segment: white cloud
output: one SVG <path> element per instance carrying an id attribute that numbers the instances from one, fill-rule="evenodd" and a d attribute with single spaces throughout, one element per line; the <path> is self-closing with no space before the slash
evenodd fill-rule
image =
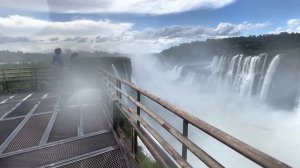
<path id="1" fill-rule="evenodd" d="M 28 1 L 22 0 L 8 0 L 6 1 L 2 0 L 0 3 L 0 7 L 25 9 L 25 10 L 50 12 L 69 13 L 126 13 L 149 14 L 166 14 L 182 12 L 203 8 L 214 9 L 220 8 L 230 4 L 236 0 L 83 0 L 32 0 Z"/>
<path id="2" fill-rule="evenodd" d="M 287 21 L 287 31 L 290 32 L 300 32 L 300 19 L 291 19 Z"/>
<path id="3" fill-rule="evenodd" d="M 23 16 L 15 15 L 5 17 L 0 17 L 0 34 L 7 34 L 13 36 L 22 36 L 26 37 L 59 35 L 62 36 L 75 35 L 80 36 L 93 35 L 104 34 L 110 36 L 116 34 L 121 34 L 125 31 L 132 28 L 133 24 L 131 23 L 114 23 L 108 20 L 99 20 L 97 21 L 84 19 L 80 20 L 76 20 L 63 22 L 59 22 L 47 21 Z"/>
<path id="4" fill-rule="evenodd" d="M 162 38 L 166 39 L 183 38 L 188 38 L 204 40 L 204 39 L 211 38 L 225 37 L 243 35 L 248 33 L 254 30 L 261 29 L 271 24 L 268 22 L 263 23 L 259 23 L 253 24 L 255 23 L 244 22 L 240 24 L 224 23 L 222 22 L 218 24 L 216 28 L 205 27 L 199 26 L 170 26 L 162 28 L 157 29 L 149 28 L 137 33 L 137 38 L 146 39 L 153 39 Z"/>
<path id="5" fill-rule="evenodd" d="M 32 49 L 39 50 L 36 52 L 47 52 L 58 46 L 66 49 L 79 50 L 101 50 L 113 52 L 159 52 L 163 49 L 177 44 L 199 40 L 204 40 L 208 38 L 216 38 L 246 35 L 258 29 L 264 28 L 269 25 L 269 22 L 261 23 L 254 23 L 244 22 L 240 24 L 224 23 L 223 22 L 214 27 L 192 26 L 184 26 L 176 25 L 159 28 L 147 28 L 138 31 L 133 29 L 134 24 L 130 23 L 117 23 L 106 20 L 88 20 L 90 19 L 75 20 L 63 22 L 56 22 L 31 18 L 17 15 L 0 18 L 0 37 L 2 37 L 0 45 L 0 50 L 18 50 L 29 51 Z M 20 41 L 18 44 L 18 38 Z"/>
<path id="6" fill-rule="evenodd" d="M 225 23 L 221 22 L 217 27 L 215 30 L 215 32 L 219 35 L 230 35 L 234 36 L 243 34 L 244 33 L 250 32 L 254 30 L 260 29 L 269 26 L 271 24 L 270 22 L 258 23 L 253 24 L 255 23 L 244 22 L 240 24 Z"/>
<path id="7" fill-rule="evenodd" d="M 295 32 L 300 33 L 300 19 L 290 19 L 286 21 L 286 25 L 285 26 L 277 27 L 276 29 L 269 32 L 267 33 L 270 34 L 278 34 L 282 32 L 290 32 L 288 33 Z"/>

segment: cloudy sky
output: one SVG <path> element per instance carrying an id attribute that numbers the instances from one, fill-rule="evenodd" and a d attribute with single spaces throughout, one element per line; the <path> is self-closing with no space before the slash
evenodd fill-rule
<path id="1" fill-rule="evenodd" d="M 286 1 L 278 0 L 83 0 L 0 0 L 0 50 L 6 50 L 30 52 L 48 52 L 59 46 L 64 49 L 93 51 L 98 50 L 127 53 L 137 52 L 141 53 L 158 52 L 171 46 L 177 45 L 181 43 L 207 39 L 210 38 L 220 38 L 234 36 L 239 36 L 256 35 L 270 33 L 278 33 L 283 31 L 292 32 L 300 32 L 300 12 L 299 8 L 300 4 L 300 0 L 290 0 Z"/>

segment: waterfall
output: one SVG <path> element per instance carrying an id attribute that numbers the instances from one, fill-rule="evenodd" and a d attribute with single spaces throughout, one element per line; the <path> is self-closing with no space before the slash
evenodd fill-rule
<path id="1" fill-rule="evenodd" d="M 223 75 L 225 72 L 227 59 L 226 56 L 220 56 L 222 57 L 214 56 L 212 63 L 208 66 L 208 69 L 210 69 L 212 73 L 210 77 L 209 76 L 209 81 L 214 82 L 212 83 L 218 84 L 222 79 Z"/>
<path id="2" fill-rule="evenodd" d="M 214 83 L 220 83 L 224 82 L 235 90 L 243 95 L 247 95 L 249 96 L 253 94 L 253 88 L 256 80 L 255 76 L 261 74 L 262 64 L 262 62 L 261 55 L 257 56 L 248 56 L 246 57 L 241 54 L 242 55 L 237 55 L 232 57 L 231 59 L 226 57 L 227 56 L 220 56 L 222 57 L 215 56 L 210 66 L 209 66 L 212 72 L 210 79 L 210 80 L 214 80 Z M 229 60 L 230 59 L 230 61 L 226 61 Z"/>
<path id="3" fill-rule="evenodd" d="M 259 99 L 263 101 L 267 99 L 268 93 L 269 92 L 273 77 L 279 63 L 280 55 L 276 55 L 270 63 L 268 64 L 266 60 L 268 55 L 262 54 L 254 56 L 246 56 L 242 55 L 236 55 L 232 57 L 220 56 L 214 56 L 214 57 L 211 63 L 208 67 L 211 71 L 211 75 L 209 80 L 214 84 L 220 84 L 224 83 L 228 86 L 242 95 L 249 96 L 258 95 Z"/>
<path id="4" fill-rule="evenodd" d="M 232 83 L 234 79 L 234 75 L 236 71 L 235 72 L 236 66 L 238 63 L 238 61 L 240 57 L 240 55 L 235 55 L 237 56 L 234 56 L 231 60 L 230 64 L 229 69 L 226 75 L 227 81 L 230 83 Z"/>
<path id="5" fill-rule="evenodd" d="M 170 73 L 170 76 L 171 80 L 175 80 L 180 78 L 181 76 L 182 71 L 183 67 L 184 66 L 179 66 L 177 65 L 173 67 Z"/>
<path id="6" fill-rule="evenodd" d="M 255 57 L 248 56 L 250 57 L 246 57 L 244 63 L 242 72 L 240 80 L 241 84 L 239 88 L 240 92 L 244 95 L 249 95 L 249 96 L 253 93 L 252 91 L 255 78 L 255 75 L 259 72 L 258 69 L 260 64 L 260 57 L 258 56 L 253 56 Z"/>
<path id="7" fill-rule="evenodd" d="M 114 75 L 120 78 L 121 77 L 118 71 L 114 65 L 115 64 L 112 64 L 112 68 Z"/>
<path id="8" fill-rule="evenodd" d="M 260 100 L 266 100 L 267 97 L 269 92 L 272 80 L 273 77 L 280 60 L 280 55 L 276 55 L 273 59 L 269 65 L 265 76 L 263 82 L 261 91 L 259 96 Z"/>
<path id="9" fill-rule="evenodd" d="M 125 75 L 125 79 L 129 81 L 130 81 L 130 79 L 129 72 L 130 74 L 128 67 L 127 69 L 127 64 L 125 62 L 123 63 L 124 69 L 125 73 L 124 71 Z"/>

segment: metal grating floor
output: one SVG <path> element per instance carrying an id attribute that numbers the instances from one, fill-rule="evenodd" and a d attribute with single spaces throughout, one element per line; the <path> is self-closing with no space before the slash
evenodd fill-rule
<path id="1" fill-rule="evenodd" d="M 10 152 L 35 146 L 39 145 L 39 143 L 47 126 L 49 120 L 51 116 L 51 114 L 42 114 L 44 115 L 40 115 L 32 116 L 22 128 L 11 142 L 4 151 L 4 153 Z"/>
<path id="2" fill-rule="evenodd" d="M 95 156 L 78 161 L 68 164 L 60 167 L 62 168 L 127 168 L 128 166 L 127 160 L 125 159 L 123 153 L 122 155 L 121 149 L 116 149 L 105 153 L 99 154 Z"/>
<path id="3" fill-rule="evenodd" d="M 2 159 L 0 155 L 0 167 L 37 167 L 57 162 L 88 153 L 111 146 L 117 145 L 116 141 L 112 133 L 113 132 L 108 132 L 88 137 L 59 144 L 54 145 L 49 145 L 46 147 L 40 149 L 38 148 L 35 150 L 28 152 L 17 154 L 10 156 L 2 157 Z"/>
<path id="4" fill-rule="evenodd" d="M 84 134 L 86 134 L 98 131 L 100 130 L 109 129 L 109 125 L 106 118 L 104 113 L 106 113 L 98 106 L 94 106 L 90 107 L 85 107 L 81 110 L 84 111 L 83 116 L 83 126 Z"/>
<path id="5" fill-rule="evenodd" d="M 34 113 L 39 113 L 53 111 L 57 101 L 57 97 L 50 97 L 52 98 L 48 98 L 42 99 L 39 105 L 35 111 Z"/>
<path id="6" fill-rule="evenodd" d="M 5 113 L 10 111 L 13 107 L 15 107 L 17 103 L 15 102 L 11 103 L 6 103 L 0 104 L 0 118 L 5 115 Z"/>
<path id="7" fill-rule="evenodd" d="M 16 118 L 18 119 L 14 119 L 8 120 L 0 121 L 0 146 L 8 137 L 15 129 L 23 119 L 24 118 Z"/>
<path id="8" fill-rule="evenodd" d="M 37 100 L 27 100 L 23 102 L 22 103 L 22 104 L 15 109 L 9 114 L 4 118 L 10 118 L 14 117 L 27 115 L 34 106 L 36 103 L 37 105 Z"/>
<path id="9" fill-rule="evenodd" d="M 52 129 L 49 137 L 48 142 L 52 142 L 77 136 L 78 135 L 79 117 L 79 108 L 77 107 L 75 108 L 67 108 L 60 112 L 59 112 Z"/>
<path id="10" fill-rule="evenodd" d="M 39 92 L 31 94 L 27 93 L 17 93 L 4 95 L 0 96 L 1 100 L 0 105 L 0 168 L 5 167 L 33 167 L 48 166 L 52 164 L 59 165 L 63 163 L 70 163 L 63 166 L 64 167 L 128 167 L 129 160 L 122 152 L 112 132 L 107 130 L 111 129 L 108 118 L 100 105 L 99 100 L 95 98 L 90 99 L 84 98 L 73 100 L 68 104 L 63 107 L 58 106 L 60 103 L 58 97 L 53 96 L 49 97 L 50 92 L 46 98 L 46 93 Z"/>

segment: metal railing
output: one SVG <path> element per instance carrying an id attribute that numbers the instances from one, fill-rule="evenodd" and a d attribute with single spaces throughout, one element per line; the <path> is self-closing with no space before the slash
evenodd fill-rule
<path id="1" fill-rule="evenodd" d="M 113 121 L 114 128 L 121 134 L 125 134 L 123 129 L 127 129 L 126 134 L 123 138 L 125 141 L 129 141 L 133 156 L 137 156 L 137 138 L 140 138 L 157 162 L 163 167 L 174 167 L 174 165 L 178 167 L 191 167 L 190 163 L 187 160 L 187 152 L 188 150 L 209 167 L 224 167 L 224 166 L 198 146 L 192 140 L 188 138 L 188 131 L 189 125 L 192 125 L 225 145 L 229 147 L 250 160 L 263 167 L 275 168 L 282 167 L 292 167 L 245 143 L 222 131 L 181 109 L 162 99 L 150 93 L 127 81 L 113 75 L 101 69 L 100 71 L 103 75 L 107 95 L 106 104 L 110 105 L 110 109 L 105 109 L 108 111 L 113 111 L 111 117 Z M 141 94 L 182 119 L 182 133 L 156 113 L 140 102 Z M 141 110 L 151 118 L 181 143 L 182 147 L 181 155 L 162 137 L 162 135 L 153 128 L 140 114 Z M 126 86 L 136 92 L 136 98 L 133 98 L 132 94 L 126 93 L 123 88 Z M 125 98 L 135 105 L 136 111 L 131 108 L 121 100 Z M 127 128 L 129 124 L 131 128 Z"/>
<path id="2" fill-rule="evenodd" d="M 5 91 L 10 91 L 16 89 L 20 89 L 29 88 L 33 90 L 35 90 L 39 88 L 39 84 L 43 81 L 48 81 L 52 79 L 52 74 L 50 70 L 50 67 L 25 67 L 21 68 L 12 68 L 0 69 L 0 83 L 2 87 L 2 91 L 7 92 Z"/>

